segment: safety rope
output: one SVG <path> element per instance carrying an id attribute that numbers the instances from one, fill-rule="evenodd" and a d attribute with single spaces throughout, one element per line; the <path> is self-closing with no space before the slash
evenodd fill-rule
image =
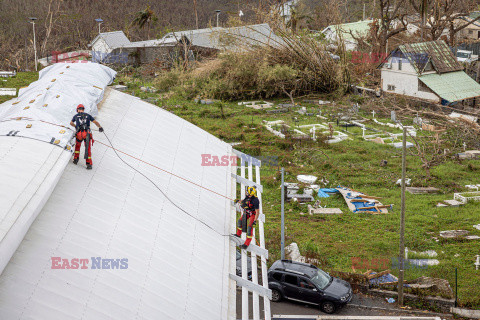
<path id="1" fill-rule="evenodd" d="M 141 175 L 153 184 L 171 204 L 195 220 L 201 223 L 216 233 L 221 236 L 230 236 L 230 234 L 223 234 L 219 232 L 209 225 L 188 212 L 179 206 L 166 195 L 166 194 L 156 183 L 143 173 L 135 168 L 127 162 L 117 153 L 117 149 L 115 149 L 111 141 L 108 137 L 105 132 L 103 132 L 110 145 L 110 146 L 107 145 L 98 141 L 99 143 L 112 149 L 120 160 L 132 169 Z M 185 179 L 167 171 L 157 167 L 142 160 L 128 154 L 119 150 L 118 151 L 137 160 L 152 166 L 158 169 L 169 173 L 175 176 L 198 186 L 203 187 L 186 179 Z M 219 194 L 211 190 L 204 188 L 219 195 Z M 225 196 L 220 195 L 226 198 L 232 200 Z"/>
<path id="2" fill-rule="evenodd" d="M 101 142 L 101 141 L 96 140 L 96 142 L 101 144 L 105 146 L 121 153 L 136 160 L 146 164 L 171 175 L 190 183 L 201 188 L 218 195 L 232 201 L 235 200 L 226 196 L 207 188 L 192 181 L 177 175 L 173 173 L 154 165 L 141 159 L 122 151 L 114 148 L 110 141 L 106 135 L 105 132 L 103 132 L 107 138 L 110 144 L 110 146 Z"/>
<path id="3" fill-rule="evenodd" d="M 153 181 L 147 176 L 132 166 L 123 159 L 118 153 L 119 152 L 138 161 L 139 161 L 155 168 L 171 175 L 190 183 L 201 188 L 225 198 L 229 200 L 233 201 L 233 199 L 200 185 L 192 181 L 177 175 L 173 173 L 152 164 L 127 153 L 122 151 L 115 148 L 114 147 L 111 141 L 104 131 L 103 132 L 110 145 L 108 145 L 97 140 L 96 142 L 101 144 L 113 150 L 118 158 L 124 163 L 132 169 L 141 175 L 153 184 L 162 194 L 168 201 L 178 209 L 197 221 L 201 223 L 213 231 L 221 236 L 230 236 L 230 234 L 223 234 L 219 232 L 203 221 L 197 218 L 179 206 L 169 198 L 163 190 Z M 23 120 L 38 121 L 49 124 L 65 128 L 72 131 L 74 130 L 62 125 L 57 124 L 42 120 L 35 120 L 30 118 L 24 117 L 19 117 L 17 118 L 11 118 L 0 122 L 4 122 L 18 120 Z"/>

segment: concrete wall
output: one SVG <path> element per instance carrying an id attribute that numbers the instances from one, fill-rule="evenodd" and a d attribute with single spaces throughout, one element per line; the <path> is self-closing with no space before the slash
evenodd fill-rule
<path id="1" fill-rule="evenodd" d="M 418 77 L 414 68 L 406 59 L 395 58 L 392 62 L 392 57 L 390 57 L 388 63 L 392 63 L 391 69 L 387 68 L 384 65 L 381 70 L 381 86 L 383 91 L 393 93 L 429 100 L 435 102 L 440 102 L 440 98 L 436 94 L 431 91 L 428 92 L 424 91 L 419 91 L 418 84 Z M 395 86 L 395 90 L 388 90 L 389 85 Z M 400 71 L 399 68 L 400 60 L 402 61 L 402 66 Z"/>

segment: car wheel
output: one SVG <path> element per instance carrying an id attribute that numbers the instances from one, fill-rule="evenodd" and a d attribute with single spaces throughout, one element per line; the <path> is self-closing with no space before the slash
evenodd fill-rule
<path id="1" fill-rule="evenodd" d="M 277 302 L 281 300 L 282 299 L 282 295 L 281 294 L 278 290 L 274 289 L 272 289 L 272 300 L 273 302 Z"/>
<path id="2" fill-rule="evenodd" d="M 328 301 L 321 303 L 321 310 L 326 313 L 328 314 L 332 314 L 334 313 L 336 309 L 335 304 L 329 301 Z"/>

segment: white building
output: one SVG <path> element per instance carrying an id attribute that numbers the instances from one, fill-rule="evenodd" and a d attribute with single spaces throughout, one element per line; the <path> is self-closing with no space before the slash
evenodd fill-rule
<path id="1" fill-rule="evenodd" d="M 335 25 L 331 25 L 325 28 L 321 33 L 323 33 L 327 41 L 332 44 L 338 44 L 338 41 L 343 41 L 346 50 L 350 51 L 357 49 L 357 42 L 356 38 L 363 38 L 367 37 L 370 30 L 370 25 L 374 20 L 364 20 L 362 21 L 354 22 Z"/>
<path id="2" fill-rule="evenodd" d="M 402 45 L 390 53 L 385 62 L 380 65 L 381 73 L 381 87 L 384 92 L 399 94 L 444 104 L 449 104 L 455 102 L 474 98 L 480 96 L 480 85 L 471 78 L 463 71 L 463 67 L 456 59 L 452 51 L 443 40 Z"/>
<path id="3" fill-rule="evenodd" d="M 107 32 L 98 34 L 94 39 L 88 46 L 92 48 L 92 51 L 105 53 L 107 54 L 111 52 L 116 48 L 126 45 L 131 43 L 126 36 L 123 31 L 114 31 L 112 32 Z"/>

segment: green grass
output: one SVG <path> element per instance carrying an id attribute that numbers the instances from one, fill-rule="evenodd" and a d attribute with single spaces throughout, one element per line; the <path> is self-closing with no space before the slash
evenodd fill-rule
<path id="1" fill-rule="evenodd" d="M 279 157 L 279 166 L 285 167 L 285 181 L 296 182 L 297 174 L 312 174 L 329 180 L 328 188 L 343 185 L 381 198 L 382 204 L 393 204 L 393 212 L 386 215 L 355 214 L 350 212 L 341 196 L 320 199 L 323 206 L 342 208 L 344 215 L 320 216 L 299 215 L 307 212 L 306 205 L 287 203 L 285 207 L 286 225 L 286 244 L 297 242 L 303 254 L 320 258 L 320 266 L 328 271 L 352 271 L 352 258 L 357 257 L 370 261 L 374 259 L 390 259 L 398 257 L 400 206 L 400 188 L 394 184 L 401 176 L 401 151 L 392 147 L 364 141 L 360 128 L 347 128 L 354 132 L 350 140 L 330 145 L 309 141 L 296 144 L 276 137 L 264 129 L 261 120 L 283 120 L 290 125 L 295 125 L 292 117 L 297 117 L 299 125 L 324 122 L 315 117 L 309 117 L 294 113 L 272 115 L 231 103 L 223 103 L 225 119 L 221 118 L 219 105 L 203 105 L 175 97 L 159 101 L 158 105 L 193 123 L 227 142 L 243 142 L 234 148 L 251 155 Z M 416 195 L 406 194 L 406 221 L 405 244 L 409 249 L 417 251 L 436 250 L 441 264 L 424 269 L 406 269 L 406 279 L 414 279 L 423 275 L 447 279 L 453 288 L 455 268 L 458 268 L 459 304 L 466 307 L 480 308 L 480 273 L 475 273 L 473 263 L 480 244 L 474 241 L 435 240 L 441 230 L 465 229 L 474 234 L 480 234 L 472 225 L 480 223 L 479 204 L 471 203 L 459 208 L 436 208 L 435 204 L 442 200 L 453 198 L 453 192 L 464 190 L 461 186 L 478 182 L 479 163 L 473 160 L 460 162 L 450 161 L 432 170 L 433 180 L 427 181 L 418 159 L 413 156 L 407 156 L 407 177 L 411 178 L 414 186 L 432 186 L 441 189 L 442 194 L 430 195 Z M 280 257 L 280 178 L 279 167 L 262 167 L 263 207 L 266 218 L 265 232 L 271 263 Z M 370 121 L 366 126 L 398 134 L 398 129 L 379 126 Z M 335 113 L 332 107 L 321 107 L 323 115 Z M 386 167 L 379 166 L 382 159 L 389 161 Z M 156 94 L 136 93 L 145 96 L 160 96 Z"/>
<path id="2" fill-rule="evenodd" d="M 15 97 L 18 95 L 18 89 L 27 86 L 32 82 L 38 80 L 38 72 L 19 72 L 16 76 L 7 78 L 0 78 L 0 88 L 17 88 L 17 94 Z M 0 96 L 0 103 L 6 102 L 15 96 Z"/>

